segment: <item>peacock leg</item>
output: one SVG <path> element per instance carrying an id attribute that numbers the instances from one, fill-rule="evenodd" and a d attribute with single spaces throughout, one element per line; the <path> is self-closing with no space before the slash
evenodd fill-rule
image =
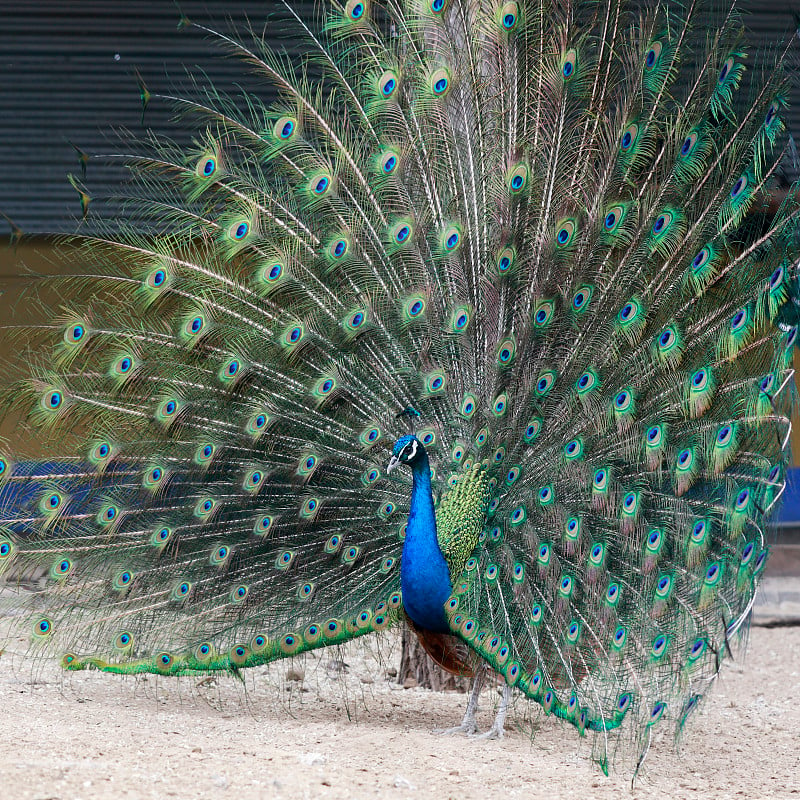
<path id="1" fill-rule="evenodd" d="M 459 726 L 446 729 L 440 729 L 432 731 L 436 734 L 441 735 L 451 735 L 462 733 L 471 736 L 475 734 L 477 730 L 476 714 L 478 706 L 480 694 L 485 678 L 487 667 L 485 662 L 478 667 L 473 680 L 473 686 L 463 719 Z"/>
<path id="2" fill-rule="evenodd" d="M 504 726 L 511 695 L 511 687 L 505 684 L 501 700 L 492 727 L 482 734 L 477 735 L 473 734 L 477 739 L 483 739 L 487 740 L 504 738 Z"/>

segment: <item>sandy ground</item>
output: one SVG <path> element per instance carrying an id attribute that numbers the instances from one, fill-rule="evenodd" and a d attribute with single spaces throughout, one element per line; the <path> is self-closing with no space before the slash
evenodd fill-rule
<path id="1" fill-rule="evenodd" d="M 0 738 L 0 798 L 51 800 L 102 798 L 382 798 L 486 798 L 493 796 L 537 798 L 800 798 L 800 627 L 754 628 L 747 663 L 730 665 L 684 737 L 678 754 L 670 745 L 652 750 L 632 792 L 629 774 L 604 775 L 589 761 L 589 748 L 570 727 L 541 715 L 535 706 L 519 699 L 513 706 L 505 739 L 491 742 L 433 735 L 433 728 L 455 724 L 461 717 L 466 696 L 397 687 L 386 674 L 400 659 L 395 638 L 372 639 L 369 650 L 319 651 L 300 661 L 248 671 L 244 683 L 230 676 L 214 679 L 123 678 L 95 673 L 63 674 L 57 667 L 0 656 L 0 715 L 5 733 Z M 490 687 L 482 696 L 481 724 L 488 727 L 498 692 Z"/>

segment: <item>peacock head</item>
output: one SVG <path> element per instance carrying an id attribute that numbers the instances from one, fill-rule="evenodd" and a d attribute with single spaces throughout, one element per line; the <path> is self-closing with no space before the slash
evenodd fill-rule
<path id="1" fill-rule="evenodd" d="M 392 472 L 395 468 L 402 464 L 412 466 L 426 454 L 423 446 L 419 440 L 413 435 L 405 435 L 397 440 L 393 447 L 392 456 L 386 468 L 387 474 Z"/>

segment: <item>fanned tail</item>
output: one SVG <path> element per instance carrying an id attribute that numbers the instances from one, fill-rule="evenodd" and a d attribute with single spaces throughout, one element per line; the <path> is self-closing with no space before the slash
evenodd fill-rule
<path id="1" fill-rule="evenodd" d="M 752 66 L 736 10 L 716 15 L 704 1 L 662 5 L 637 14 L 615 0 L 566 4 L 478 0 L 332 3 L 318 28 L 286 6 L 308 48 L 308 65 L 292 65 L 263 40 L 244 41 L 197 26 L 246 63 L 257 84 L 235 98 L 210 85 L 171 102 L 197 129 L 188 152 L 155 135 L 115 157 L 130 167 L 122 220 L 95 222 L 94 230 L 63 245 L 69 276 L 35 281 L 30 296 L 40 302 L 39 322 L 6 329 L 17 349 L 0 407 L 42 442 L 48 460 L 34 467 L 6 446 L 0 459 L 0 571 L 9 583 L 33 567 L 47 572 L 47 591 L 28 598 L 31 646 L 59 654 L 67 667 L 174 674 L 255 665 L 385 628 L 403 613 L 398 570 L 411 494 L 406 477 L 385 470 L 391 444 L 408 429 L 402 411 L 413 408 L 416 435 L 430 455 L 434 496 L 448 521 L 483 513 L 483 500 L 451 493 L 479 465 L 490 496 L 476 546 L 449 564 L 454 589 L 446 609 L 453 634 L 540 706 L 593 736 L 595 757 L 605 769 L 620 744 L 643 754 L 656 725 L 681 729 L 745 629 L 767 553 L 765 524 L 783 492 L 793 392 L 791 357 L 797 338 L 798 195 L 794 186 L 772 219 L 764 209 L 785 148 L 788 49 Z M 269 107 L 258 96 L 260 80 L 275 86 L 280 99 Z"/>

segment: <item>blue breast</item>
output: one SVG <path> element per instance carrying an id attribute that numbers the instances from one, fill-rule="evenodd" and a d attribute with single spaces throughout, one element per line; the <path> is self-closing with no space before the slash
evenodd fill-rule
<path id="1" fill-rule="evenodd" d="M 412 467 L 413 485 L 411 504 L 401 564 L 401 585 L 404 607 L 409 617 L 418 627 L 437 632 L 446 632 L 450 630 L 444 610 L 444 606 L 453 590 L 448 566 L 438 544 L 428 456 L 423 452 Z"/>

